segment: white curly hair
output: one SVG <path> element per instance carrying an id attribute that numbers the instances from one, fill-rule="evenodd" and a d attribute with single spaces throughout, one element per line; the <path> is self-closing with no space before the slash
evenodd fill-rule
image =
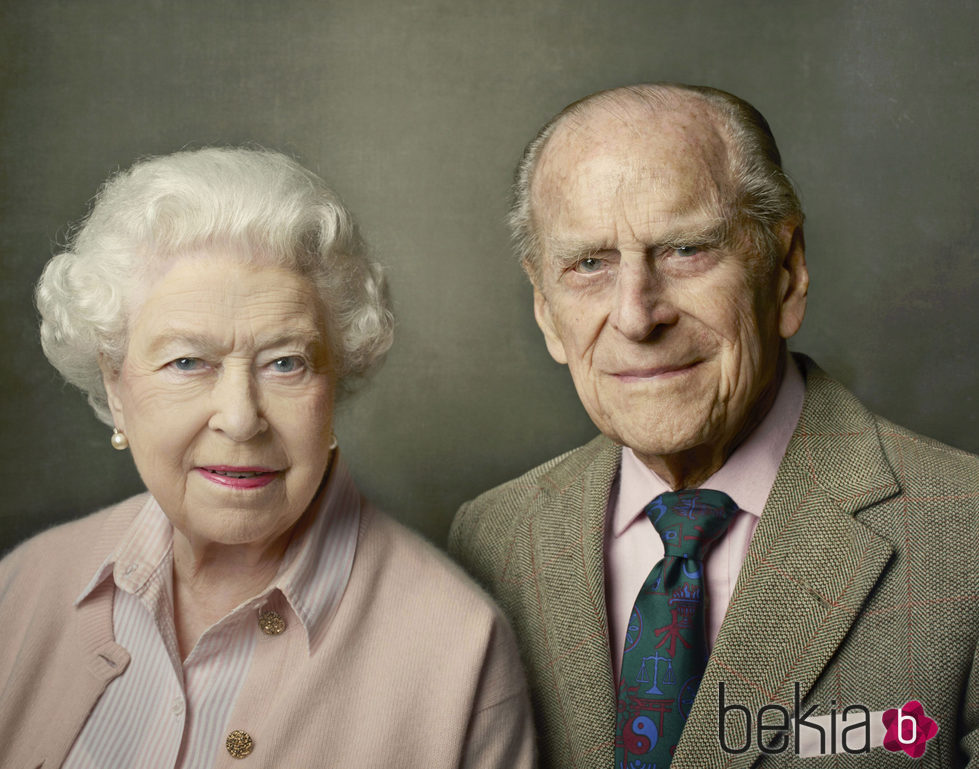
<path id="1" fill-rule="evenodd" d="M 125 358 L 132 301 L 140 284 L 172 259 L 201 250 L 224 249 L 298 272 L 313 283 L 330 319 L 331 343 L 342 395 L 380 361 L 393 342 L 394 319 L 381 266 L 370 260 L 350 213 L 320 178 L 283 154 L 262 149 L 209 148 L 144 159 L 109 178 L 97 194 L 91 211 L 73 233 L 65 252 L 50 258 L 36 287 L 36 303 L 41 316 L 41 343 L 46 356 L 67 381 L 83 390 L 100 420 L 112 426 L 99 360 L 104 359 L 117 370 Z"/>

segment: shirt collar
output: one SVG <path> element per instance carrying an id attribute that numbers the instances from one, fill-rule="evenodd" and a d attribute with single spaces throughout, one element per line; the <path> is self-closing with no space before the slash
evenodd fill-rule
<path id="1" fill-rule="evenodd" d="M 360 496 L 339 453 L 335 452 L 323 486 L 310 506 L 316 517 L 288 546 L 277 576 L 267 588 L 245 603 L 257 604 L 276 590 L 282 593 L 304 629 L 309 650 L 313 645 L 340 603 L 351 573 L 360 522 Z M 163 564 L 169 568 L 163 578 L 170 580 L 169 566 L 172 561 L 172 525 L 154 498 L 150 496 L 128 527 L 119 543 L 96 570 L 91 580 L 76 599 L 75 605 L 81 604 L 110 574 L 118 589 L 138 595 Z"/>
<path id="2" fill-rule="evenodd" d="M 94 576 L 75 600 L 76 607 L 102 582 L 111 575 L 117 588 L 136 595 L 140 592 L 165 559 L 169 559 L 172 547 L 172 525 L 154 498 L 150 496 L 128 526 L 118 544 L 96 570 Z"/>
<path id="3" fill-rule="evenodd" d="M 735 501 L 740 509 L 760 517 L 776 477 L 777 472 L 801 413 L 805 392 L 805 383 L 791 355 L 787 355 L 785 372 L 774 403 L 762 421 L 736 449 L 720 469 L 703 482 L 702 487 L 723 491 Z M 612 534 L 618 538 L 641 514 L 644 507 L 658 495 L 671 490 L 670 486 L 644 464 L 629 447 L 623 447 L 619 476 L 618 490 L 612 520 Z"/>
<path id="4" fill-rule="evenodd" d="M 347 468 L 337 451 L 334 455 L 324 487 L 313 504 L 317 506 L 317 515 L 310 528 L 290 544 L 277 577 L 265 592 L 276 589 L 281 591 L 305 629 L 309 650 L 313 646 L 339 605 L 351 574 L 360 523 L 361 499 Z"/>

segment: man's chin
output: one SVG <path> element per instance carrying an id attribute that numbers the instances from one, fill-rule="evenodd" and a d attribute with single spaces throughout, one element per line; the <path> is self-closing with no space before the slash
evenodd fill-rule
<path id="1" fill-rule="evenodd" d="M 647 397 L 626 397 L 616 409 L 607 411 L 603 420 L 592 418 L 600 430 L 614 440 L 633 449 L 637 454 L 666 455 L 689 451 L 709 440 L 712 434 L 709 408 L 691 408 L 696 402 L 682 402 L 672 398 Z"/>
<path id="2" fill-rule="evenodd" d="M 696 453 L 698 449 L 704 445 L 700 435 L 675 434 L 667 435 L 652 435 L 638 431 L 633 427 L 612 439 L 630 449 L 645 462 L 647 457 L 650 461 L 678 459 L 687 454 Z"/>

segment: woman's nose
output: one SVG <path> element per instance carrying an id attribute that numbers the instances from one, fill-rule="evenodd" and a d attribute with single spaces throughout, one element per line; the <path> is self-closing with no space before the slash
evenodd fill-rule
<path id="1" fill-rule="evenodd" d="M 250 368 L 225 366 L 220 373 L 212 391 L 213 411 L 209 423 L 210 428 L 223 433 L 236 442 L 245 442 L 267 429 L 268 424 L 263 415 L 258 391 Z"/>

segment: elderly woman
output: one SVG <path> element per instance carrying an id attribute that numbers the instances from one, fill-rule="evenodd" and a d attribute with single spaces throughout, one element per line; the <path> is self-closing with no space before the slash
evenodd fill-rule
<path id="1" fill-rule="evenodd" d="M 44 351 L 58 371 L 85 391 L 98 417 L 113 428 L 111 446 L 130 453 L 149 492 L 33 538 L 0 563 L 0 749 L 5 767 L 84 768 L 141 767 L 521 767 L 533 764 L 533 740 L 522 672 L 512 636 L 497 610 L 442 555 L 361 499 L 339 455 L 332 429 L 335 400 L 388 349 L 393 325 L 379 268 L 368 261 L 348 212 L 318 178 L 282 155 L 255 150 L 209 149 L 143 161 L 107 182 L 68 252 L 51 259 L 36 290 Z"/>

